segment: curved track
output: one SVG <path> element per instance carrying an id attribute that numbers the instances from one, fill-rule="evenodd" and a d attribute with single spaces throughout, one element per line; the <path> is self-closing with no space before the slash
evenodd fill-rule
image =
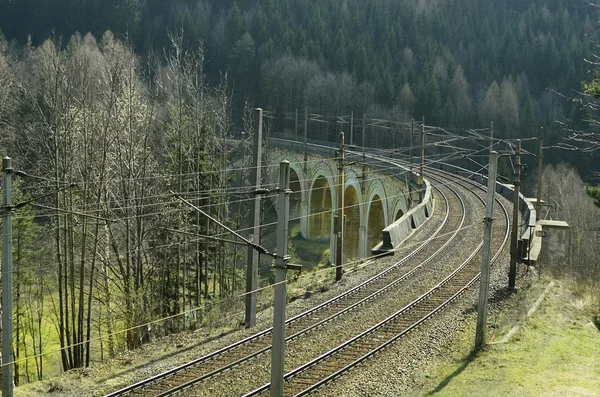
<path id="1" fill-rule="evenodd" d="M 302 396 L 310 393 L 344 373 L 404 336 L 417 327 L 440 312 L 472 286 L 479 278 L 480 274 L 479 270 L 481 262 L 478 254 L 481 245 L 457 268 L 439 283 L 419 297 L 401 309 L 384 320 L 358 335 L 317 358 L 297 368 L 285 375 L 284 380 L 284 392 L 286 396 Z M 505 225 L 505 232 L 502 239 L 497 239 L 492 242 L 492 248 L 495 253 L 492 263 L 498 258 L 508 239 L 509 233 L 509 217 L 508 212 L 502 203 L 497 200 Z M 245 395 L 244 397 L 269 395 L 269 383 Z M 480 200 L 485 201 L 478 194 Z M 479 184 L 474 186 L 480 188 Z M 474 185 L 470 180 L 469 184 Z"/>
<path id="2" fill-rule="evenodd" d="M 420 271 L 443 251 L 454 239 L 465 222 L 465 204 L 456 191 L 443 185 L 437 189 L 445 204 L 445 216 L 441 224 L 435 232 L 412 252 L 384 271 L 344 293 L 337 296 L 305 312 L 286 320 L 286 341 L 292 340 L 305 333 L 351 311 L 383 294 Z M 224 348 L 186 364 L 107 395 L 106 397 L 112 397 L 129 395 L 152 396 L 165 396 L 199 383 L 270 350 L 271 344 L 271 327 Z M 405 266 L 409 260 L 418 261 L 417 265 L 407 272 Z"/>

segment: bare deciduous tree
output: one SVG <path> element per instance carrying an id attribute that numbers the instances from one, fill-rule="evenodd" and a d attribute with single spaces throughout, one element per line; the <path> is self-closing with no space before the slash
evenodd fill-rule
<path id="1" fill-rule="evenodd" d="M 569 224 L 568 235 L 568 241 L 564 242 L 568 247 L 568 263 L 562 263 L 552 269 L 555 273 L 565 275 L 577 281 L 578 285 L 587 292 L 597 296 L 598 287 L 600 282 L 600 208 L 596 207 L 592 198 L 586 194 L 583 182 L 575 169 L 565 165 L 545 167 L 543 175 L 543 183 L 545 187 L 546 197 L 542 197 L 552 206 L 548 208 L 549 216 L 565 221 Z"/>

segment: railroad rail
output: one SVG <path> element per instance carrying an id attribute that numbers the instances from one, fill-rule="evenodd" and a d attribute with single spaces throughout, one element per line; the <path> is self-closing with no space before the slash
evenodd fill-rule
<path id="1" fill-rule="evenodd" d="M 443 310 L 472 286 L 479 278 L 480 274 L 479 270 L 481 262 L 476 260 L 483 243 L 457 268 L 431 289 L 384 320 L 311 361 L 295 369 L 284 376 L 284 395 L 289 396 L 302 396 L 312 392 L 335 379 L 345 372 L 359 364 L 404 336 L 417 327 Z M 501 243 L 496 242 L 494 248 L 496 252 L 492 259 L 492 264 L 496 261 L 507 242 L 509 234 L 509 214 L 502 202 L 496 199 L 504 216 L 505 232 Z M 270 384 L 266 384 L 244 396 L 244 397 L 269 395 Z M 483 188 L 470 181 L 466 183 L 474 185 L 478 188 Z M 481 201 L 485 202 L 481 196 L 476 195 Z M 440 173 L 447 174 L 442 171 L 434 171 Z"/>
<path id="2" fill-rule="evenodd" d="M 323 325 L 378 297 L 412 276 L 429 264 L 452 242 L 465 223 L 465 203 L 457 192 L 451 188 L 442 184 L 437 190 L 445 203 L 445 216 L 441 224 L 434 233 L 414 250 L 390 267 L 353 288 L 313 308 L 286 320 L 286 341 L 290 341 L 315 328 Z M 167 396 L 197 384 L 221 373 L 270 350 L 271 346 L 271 327 L 200 358 L 107 395 L 106 397 L 129 396 Z M 407 272 L 403 267 L 406 263 L 418 255 L 427 257 Z"/>

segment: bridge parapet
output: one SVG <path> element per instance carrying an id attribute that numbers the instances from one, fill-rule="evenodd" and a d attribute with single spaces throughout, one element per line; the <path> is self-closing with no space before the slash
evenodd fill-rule
<path id="1" fill-rule="evenodd" d="M 423 225 L 427 219 L 431 216 L 434 210 L 434 199 L 432 194 L 431 185 L 429 181 L 425 178 L 425 193 L 421 202 L 415 207 L 411 209 L 401 217 L 382 230 L 382 241 L 371 250 L 372 254 L 376 255 L 380 255 L 388 253 L 393 254 L 395 249 L 401 245 L 412 233 L 416 229 Z M 417 180 L 418 176 L 415 172 L 411 172 L 408 168 L 397 164 L 393 165 L 401 169 L 404 175 L 410 175 L 411 180 L 407 183 L 413 183 Z"/>

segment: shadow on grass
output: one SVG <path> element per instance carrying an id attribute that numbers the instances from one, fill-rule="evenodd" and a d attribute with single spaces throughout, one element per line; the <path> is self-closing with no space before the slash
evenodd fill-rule
<path id="1" fill-rule="evenodd" d="M 465 359 L 465 361 L 462 365 L 449 375 L 432 391 L 427 394 L 428 396 L 433 395 L 442 391 L 450 382 L 454 378 L 462 373 L 476 357 L 473 350 Z"/>

